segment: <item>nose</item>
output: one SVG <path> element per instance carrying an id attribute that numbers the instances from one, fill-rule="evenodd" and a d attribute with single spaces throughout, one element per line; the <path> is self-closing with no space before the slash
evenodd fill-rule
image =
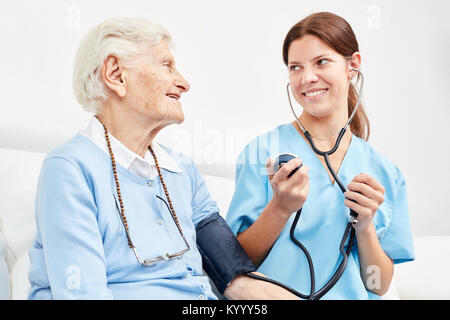
<path id="1" fill-rule="evenodd" d="M 186 92 L 190 89 L 190 85 L 188 81 L 178 72 L 177 71 L 177 76 L 175 80 L 175 84 L 181 91 L 182 92 Z"/>
<path id="2" fill-rule="evenodd" d="M 301 80 L 302 80 L 302 85 L 303 85 L 316 82 L 318 80 L 318 76 L 317 75 L 313 68 L 311 68 L 305 67 L 303 72 Z"/>

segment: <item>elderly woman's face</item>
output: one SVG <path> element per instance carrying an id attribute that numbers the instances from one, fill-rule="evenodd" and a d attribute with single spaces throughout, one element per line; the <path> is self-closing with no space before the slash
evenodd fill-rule
<path id="1" fill-rule="evenodd" d="M 160 123 L 162 127 L 174 123 L 180 123 L 184 120 L 184 116 L 179 99 L 182 93 L 189 90 L 189 84 L 176 69 L 173 56 L 166 42 L 162 41 L 157 45 L 151 46 L 146 52 L 137 62 L 137 68 L 128 71 L 129 76 L 127 82 L 127 99 L 133 109 L 144 116 L 150 118 L 152 122 Z"/>

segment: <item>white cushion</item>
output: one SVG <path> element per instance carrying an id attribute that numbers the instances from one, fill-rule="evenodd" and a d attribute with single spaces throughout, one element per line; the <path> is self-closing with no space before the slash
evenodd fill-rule
<path id="1" fill-rule="evenodd" d="M 208 190 L 210 192 L 212 199 L 216 201 L 219 208 L 221 216 L 225 219 L 234 191 L 234 180 L 232 179 L 220 177 L 209 175 L 203 175 L 204 179 L 205 179 Z"/>
<path id="2" fill-rule="evenodd" d="M 27 250 L 34 239 L 36 233 L 34 206 L 36 186 L 42 162 L 46 155 L 38 153 L 0 148 L 0 158 L 2 162 L 0 169 L 0 192 L 2 196 L 2 206 L 0 206 L 0 299 L 26 299 L 30 286 L 28 279 L 28 272 L 30 263 Z M 392 284 L 390 290 L 382 299 L 450 299 L 450 274 L 448 270 L 450 263 L 450 236 L 442 236 L 438 237 L 419 237 L 414 239 L 415 245 L 416 261 L 396 265 Z M 222 216 L 225 217 L 234 192 L 234 180 L 210 175 L 204 175 L 205 181 L 213 199 L 217 202 Z"/>
<path id="3" fill-rule="evenodd" d="M 16 300 L 23 300 L 27 299 L 28 294 L 31 287 L 28 277 L 28 273 L 30 268 L 30 261 L 29 257 L 28 252 L 24 252 L 17 260 L 12 270 L 10 275 L 11 281 L 11 299 Z"/>
<path id="4" fill-rule="evenodd" d="M 10 280 L 8 267 L 6 261 L 6 250 L 4 242 L 3 235 L 0 227 L 0 300 L 6 300 L 10 299 Z"/>
<path id="5" fill-rule="evenodd" d="M 2 164 L 0 167 L 0 194 L 2 194 L 2 204 L 0 207 L 0 219 L 2 222 L 5 241 L 8 249 L 6 256 L 9 269 L 11 271 L 17 259 L 22 253 L 26 252 L 34 239 L 36 230 L 35 223 L 34 202 L 37 182 L 42 162 L 45 156 L 44 154 L 32 152 L 0 148 L 0 157 Z"/>
<path id="6" fill-rule="evenodd" d="M 34 239 L 36 231 L 34 205 L 37 182 L 43 159 L 45 158 L 45 154 L 11 149 L 0 148 L 0 157 L 2 161 L 0 168 L 0 192 L 3 196 L 0 211 L 0 221 L 2 225 L 2 231 L 0 241 L 4 239 L 6 244 L 0 243 L 0 299 L 26 299 L 30 286 L 28 279 L 28 272 L 30 264 L 28 253 L 28 249 Z M 221 215 L 225 217 L 234 189 L 234 180 L 208 175 L 204 176 L 209 191 L 221 210 Z"/>
<path id="7" fill-rule="evenodd" d="M 382 297 L 383 300 L 400 300 L 400 295 L 399 297 L 397 286 L 395 280 L 395 270 L 394 272 L 394 278 L 392 279 L 390 287 L 387 293 L 384 295 Z"/>
<path id="8" fill-rule="evenodd" d="M 450 275 L 449 271 L 450 265 L 450 236 L 431 236 L 427 237 L 415 237 L 414 240 L 415 253 L 416 257 L 415 261 L 399 264 L 395 266 L 395 281 L 399 295 L 401 300 L 410 299 L 419 299 L 423 300 L 430 299 L 450 299 Z"/>

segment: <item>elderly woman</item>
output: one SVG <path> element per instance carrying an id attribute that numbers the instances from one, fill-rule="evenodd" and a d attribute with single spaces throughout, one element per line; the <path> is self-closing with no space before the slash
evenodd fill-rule
<path id="1" fill-rule="evenodd" d="M 203 179 L 191 160 L 154 142 L 155 135 L 167 125 L 181 123 L 184 117 L 180 101 L 181 95 L 189 90 L 190 85 L 177 70 L 170 48 L 171 37 L 162 27 L 143 19 L 109 19 L 91 30 L 81 44 L 75 59 L 74 78 L 74 90 L 78 101 L 86 110 L 94 113 L 87 127 L 69 141 L 49 154 L 43 164 L 38 185 L 36 203 L 37 236 L 30 250 L 31 267 L 29 277 L 31 285 L 30 299 L 216 299 L 208 279 L 202 272 L 202 258 L 196 244 L 196 226 L 219 210 L 209 194 Z M 274 285 L 238 274 L 225 289 L 224 295 L 229 298 L 295 298 L 290 293 Z"/>

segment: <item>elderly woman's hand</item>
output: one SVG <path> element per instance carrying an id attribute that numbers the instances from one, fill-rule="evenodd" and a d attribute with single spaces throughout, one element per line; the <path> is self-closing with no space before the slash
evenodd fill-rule
<path id="1" fill-rule="evenodd" d="M 225 290 L 224 295 L 226 298 L 234 300 L 299 300 L 300 298 L 279 286 L 265 281 L 254 279 L 244 275 L 242 275 L 235 278 Z M 252 273 L 263 277 L 267 277 L 260 272 L 254 272 Z"/>

